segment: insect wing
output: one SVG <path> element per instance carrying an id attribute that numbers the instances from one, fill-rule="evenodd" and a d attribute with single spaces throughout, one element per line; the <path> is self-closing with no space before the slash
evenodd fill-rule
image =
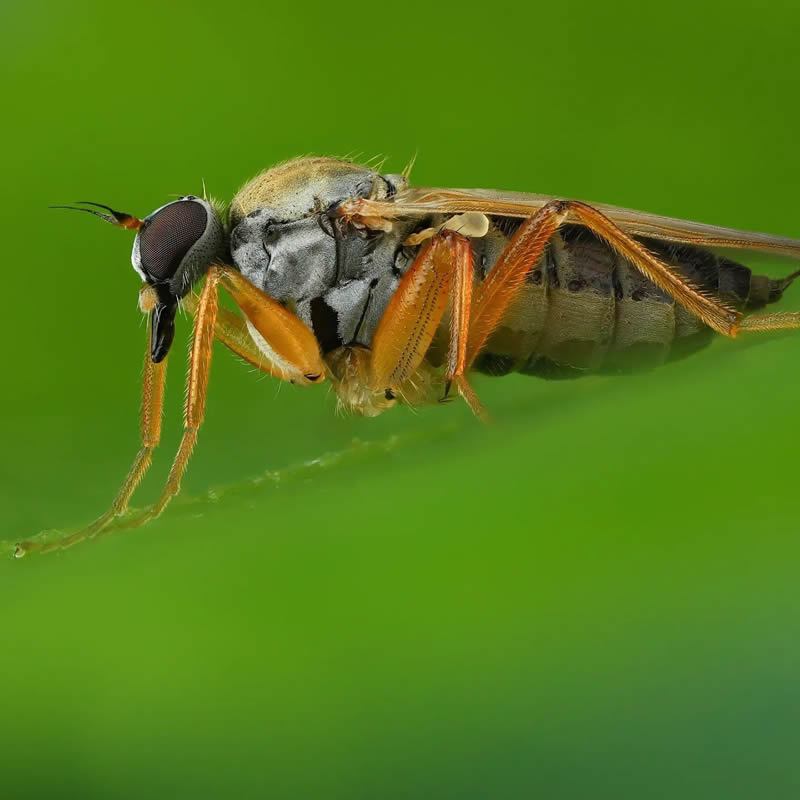
<path id="1" fill-rule="evenodd" d="M 649 237 L 663 241 L 715 248 L 742 249 L 800 260 L 800 240 L 761 233 L 751 232 L 662 216 L 604 204 L 589 204 L 600 211 L 626 232 L 637 237 Z M 433 214 L 453 214 L 471 211 L 500 216 L 527 218 L 551 200 L 564 199 L 546 195 L 466 189 L 444 189 L 412 187 L 402 191 L 388 201 L 368 201 L 370 214 L 377 216 L 423 216 Z"/>

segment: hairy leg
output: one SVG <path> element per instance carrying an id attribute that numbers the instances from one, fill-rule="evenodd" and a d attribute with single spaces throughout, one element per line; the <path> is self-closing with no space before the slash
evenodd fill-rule
<path id="1" fill-rule="evenodd" d="M 632 263 L 646 277 L 714 329 L 729 336 L 735 336 L 742 324 L 740 313 L 702 291 L 651 253 L 640 243 L 619 228 L 599 211 L 581 202 L 555 200 L 547 203 L 519 228 L 484 281 L 476 290 L 467 349 L 467 366 L 471 365 L 521 289 L 529 272 L 539 264 L 544 250 L 555 231 L 567 220 L 584 225 L 607 242 L 614 250 Z"/>
<path id="2" fill-rule="evenodd" d="M 211 266 L 197 302 L 191 301 L 195 318 L 189 359 L 184 416 L 184 432 L 164 489 L 156 501 L 133 518 L 114 527 L 138 527 L 159 516 L 178 492 L 203 419 L 213 343 L 216 331 L 220 330 L 234 347 L 234 351 L 261 368 L 256 351 L 245 345 L 244 332 L 231 313 L 218 330 L 218 289 L 221 284 L 228 290 L 272 355 L 273 361 L 264 356 L 266 371 L 297 383 L 308 384 L 322 381 L 324 368 L 316 340 L 301 321 L 235 271 L 223 266 Z M 81 531 L 44 544 L 25 542 L 18 544 L 16 554 L 21 556 L 34 550 L 43 552 L 66 548 L 102 533 L 126 510 L 131 496 L 150 463 L 152 452 L 160 435 L 165 363 L 153 364 L 148 354 L 145 369 L 142 421 L 143 446 L 109 511 Z"/>

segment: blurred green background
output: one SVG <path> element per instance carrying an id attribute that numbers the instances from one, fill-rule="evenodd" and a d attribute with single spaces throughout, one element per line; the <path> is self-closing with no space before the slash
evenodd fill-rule
<path id="1" fill-rule="evenodd" d="M 270 797 L 313 798 L 794 798 L 800 795 L 800 626 L 797 455 L 800 337 L 783 336 L 718 343 L 691 359 L 639 377 L 548 383 L 521 377 L 475 380 L 495 424 L 480 427 L 461 404 L 369 419 L 337 418 L 325 389 L 300 390 L 257 377 L 220 348 L 213 365 L 207 418 L 185 485 L 189 497 L 232 483 L 240 488 L 217 502 L 185 502 L 142 531 L 107 537 L 56 555 L 0 561 L 0 796 L 11 798 Z M 303 153 L 389 155 L 388 170 L 397 171 L 418 151 L 413 180 L 420 184 L 540 191 L 798 237 L 799 9 L 789 2 L 477 4 L 328 4 L 28 2 L 0 8 L 0 77 L 2 84 L 3 391 L 0 395 L 0 540 L 15 541 L 45 528 L 85 524 L 108 505 L 137 447 L 139 381 L 145 334 L 136 304 L 139 281 L 129 265 L 130 236 L 86 216 L 44 210 L 47 205 L 90 198 L 142 216 L 178 193 L 209 191 L 228 200 L 242 182 L 272 163 Z M 182 354 L 189 325 L 182 319 L 171 367 L 164 443 L 138 502 L 155 495 L 181 433 Z M 280 470 L 280 485 L 247 483 L 265 470 Z M 328 453 L 345 453 L 315 466 L 285 471 Z M 781 307 L 800 309 L 800 290 L 793 290 Z M 351 449 L 353 438 L 379 445 Z"/>

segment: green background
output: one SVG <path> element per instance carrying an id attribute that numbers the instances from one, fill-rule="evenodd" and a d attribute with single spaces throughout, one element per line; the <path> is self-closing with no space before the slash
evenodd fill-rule
<path id="1" fill-rule="evenodd" d="M 220 348 L 213 366 L 207 418 L 184 488 L 197 499 L 210 487 L 239 487 L 215 502 L 186 502 L 143 530 L 104 538 L 56 555 L 11 560 L 7 544 L 48 527 L 78 527 L 106 508 L 136 449 L 139 382 L 145 334 L 136 304 L 139 281 L 129 265 L 130 236 L 83 215 L 44 210 L 50 204 L 90 199 L 142 216 L 176 194 L 209 191 L 228 200 L 243 181 L 270 164 L 302 153 L 388 155 L 387 170 L 399 171 L 417 150 L 414 183 L 537 191 L 607 202 L 721 224 L 798 236 L 800 16 L 796 3 L 760 2 L 405 4 L 81 3 L 4 2 L 0 15 L 3 292 L 0 499 L 0 793 L 3 797 L 548 798 L 794 798 L 800 795 L 800 630 L 797 443 L 800 339 L 787 336 L 721 341 L 692 359 L 637 377 L 549 383 L 521 377 L 475 380 L 495 423 L 481 428 L 461 404 L 363 419 L 335 417 L 333 398 L 322 388 L 301 390 L 256 376 Z M 172 358 L 164 444 L 138 502 L 154 496 L 179 438 L 184 318 Z M 278 470 L 279 481 L 247 482 L 265 470 Z M 800 309 L 800 291 L 793 290 L 781 307 Z M 287 469 L 327 454 L 320 464 Z"/>

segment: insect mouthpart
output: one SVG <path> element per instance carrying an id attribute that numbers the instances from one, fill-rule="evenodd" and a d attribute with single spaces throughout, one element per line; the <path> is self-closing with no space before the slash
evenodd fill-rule
<path id="1" fill-rule="evenodd" d="M 167 356 L 173 340 L 175 332 L 174 321 L 178 305 L 177 298 L 167 291 L 162 291 L 164 286 L 157 286 L 156 290 L 158 297 L 158 302 L 151 312 L 151 359 L 153 363 L 159 363 Z"/>

